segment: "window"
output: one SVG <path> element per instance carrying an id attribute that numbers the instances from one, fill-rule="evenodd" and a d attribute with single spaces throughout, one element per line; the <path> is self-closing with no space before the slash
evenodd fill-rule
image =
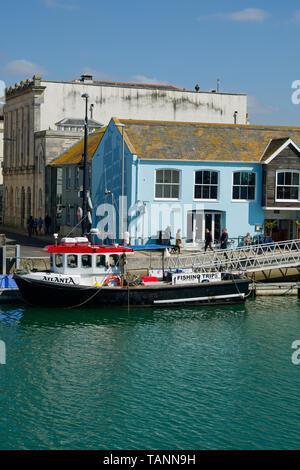
<path id="1" fill-rule="evenodd" d="M 57 268 L 59 268 L 63 267 L 63 258 L 62 254 L 56 254 L 55 257 L 55 264 Z"/>
<path id="2" fill-rule="evenodd" d="M 165 169 L 161 170 L 156 170 L 155 194 L 155 198 L 164 199 L 179 199 L 180 183 L 180 174 L 179 170 L 172 170 Z"/>
<path id="3" fill-rule="evenodd" d="M 67 267 L 70 268 L 77 268 L 78 264 L 78 256 L 73 254 L 67 256 Z"/>
<path id="4" fill-rule="evenodd" d="M 206 170 L 202 170 L 200 171 L 196 171 L 195 174 L 194 199 L 211 199 L 215 200 L 218 199 L 218 172 L 214 171 Z"/>
<path id="5" fill-rule="evenodd" d="M 252 172 L 233 172 L 233 179 L 232 200 L 254 200 L 255 198 L 256 178 L 256 174 Z"/>
<path id="6" fill-rule="evenodd" d="M 75 166 L 74 169 L 74 189 L 79 189 L 79 171 L 80 171 L 78 166 Z"/>
<path id="7" fill-rule="evenodd" d="M 67 167 L 65 170 L 66 180 L 66 189 L 70 189 L 71 187 L 71 183 L 70 168 Z"/>
<path id="8" fill-rule="evenodd" d="M 71 225 L 70 209 L 70 204 L 66 204 L 66 225 Z"/>
<path id="9" fill-rule="evenodd" d="M 276 200 L 281 201 L 299 201 L 299 171 L 282 170 L 277 172 L 276 177 Z"/>
<path id="10" fill-rule="evenodd" d="M 109 258 L 109 263 L 110 267 L 116 267 L 118 265 L 119 261 L 119 255 L 110 255 Z"/>
<path id="11" fill-rule="evenodd" d="M 43 208 L 42 207 L 42 189 L 39 189 L 39 209 Z"/>
<path id="12" fill-rule="evenodd" d="M 82 255 L 81 262 L 82 269 L 83 268 L 91 268 L 92 266 L 92 256 L 90 255 Z"/>
<path id="13" fill-rule="evenodd" d="M 106 267 L 106 259 L 105 255 L 97 255 L 96 258 L 96 266 L 97 268 L 101 268 Z"/>
<path id="14" fill-rule="evenodd" d="M 20 189 L 16 188 L 15 197 L 15 205 L 17 209 L 19 206 L 19 190 Z"/>

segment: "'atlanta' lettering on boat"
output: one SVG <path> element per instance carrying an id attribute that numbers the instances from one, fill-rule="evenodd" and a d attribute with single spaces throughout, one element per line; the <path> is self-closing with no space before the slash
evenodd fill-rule
<path id="1" fill-rule="evenodd" d="M 44 276 L 42 280 L 53 282 L 57 282 L 67 284 L 75 284 L 75 283 L 72 277 L 65 278 L 55 277 L 48 276 Z"/>

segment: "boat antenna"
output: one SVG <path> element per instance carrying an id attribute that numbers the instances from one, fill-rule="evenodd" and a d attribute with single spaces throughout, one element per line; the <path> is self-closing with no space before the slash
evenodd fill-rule
<path id="1" fill-rule="evenodd" d="M 82 220 L 82 236 L 84 236 L 87 230 L 87 192 L 88 180 L 87 182 L 88 174 L 88 159 L 87 150 L 88 128 L 88 100 L 89 96 L 86 92 L 80 96 L 85 99 L 85 113 L 84 136 L 84 142 L 83 165 L 83 183 L 82 206 L 83 215 Z"/>

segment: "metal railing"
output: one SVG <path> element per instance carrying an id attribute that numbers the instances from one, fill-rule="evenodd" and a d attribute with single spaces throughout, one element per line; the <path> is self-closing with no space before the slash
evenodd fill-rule
<path id="1" fill-rule="evenodd" d="M 166 258 L 165 263 L 166 269 L 192 268 L 204 272 L 213 271 L 228 270 L 250 272 L 260 271 L 266 269 L 277 269 L 298 266 L 300 267 L 300 239 L 285 241 L 244 246 L 231 249 L 210 251 L 185 255 L 179 255 Z"/>

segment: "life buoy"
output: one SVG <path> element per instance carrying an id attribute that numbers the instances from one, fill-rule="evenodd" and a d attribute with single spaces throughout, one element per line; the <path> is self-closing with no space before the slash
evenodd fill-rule
<path id="1" fill-rule="evenodd" d="M 121 280 L 119 276 L 115 275 L 111 275 L 105 279 L 104 285 L 109 286 L 109 285 L 114 286 L 120 286 L 121 284 Z"/>

